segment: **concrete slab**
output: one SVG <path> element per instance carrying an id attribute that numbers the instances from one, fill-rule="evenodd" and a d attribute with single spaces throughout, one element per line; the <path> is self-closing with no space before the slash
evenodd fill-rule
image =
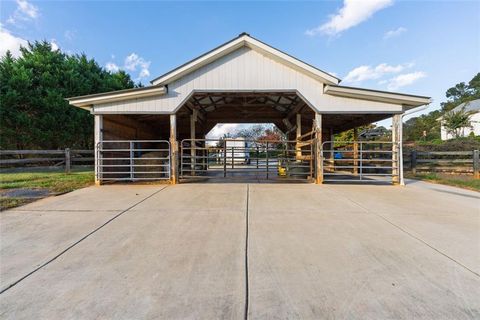
<path id="1" fill-rule="evenodd" d="M 249 293 L 249 319 L 275 318 L 280 319 L 356 318 L 393 319 L 480 319 L 480 277 L 478 273 L 480 246 L 480 215 L 478 193 L 417 182 L 406 187 L 346 185 L 210 183 L 170 186 L 106 186 L 90 188 L 43 200 L 21 208 L 1 213 L 0 266 L 2 278 L 12 279 L 41 263 L 116 214 L 129 209 L 55 260 L 0 295 L 0 319 L 104 318 L 137 319 L 220 318 L 243 319 L 246 297 L 245 241 L 247 208 L 249 219 L 248 273 Z"/>
<path id="2" fill-rule="evenodd" d="M 77 190 L 57 197 L 50 197 L 13 209 L 17 211 L 30 211 L 34 210 L 45 211 L 60 210 L 65 211 L 80 210 L 84 211 L 89 210 L 97 211 L 124 210 L 128 208 L 144 198 L 166 186 L 164 185 L 105 185 L 103 186 L 95 186 Z"/>
<path id="3" fill-rule="evenodd" d="M 73 211 L 69 212 L 51 211 L 28 211 L 22 212 L 10 210 L 0 213 L 0 291 L 44 263 L 56 256 L 66 248 L 105 222 L 119 212 L 116 211 Z"/>
<path id="4" fill-rule="evenodd" d="M 409 183 L 408 187 L 398 187 L 364 186 L 360 188 L 354 186 L 344 185 L 328 186 L 328 189 L 347 202 L 352 202 L 363 208 L 365 212 L 375 213 L 380 215 L 398 227 L 404 229 L 416 237 L 428 243 L 476 272 L 480 275 L 480 193 L 453 187 L 432 184 L 418 181 Z"/>
<path id="5" fill-rule="evenodd" d="M 208 194 L 219 199 L 214 208 L 197 208 L 196 204 L 204 194 L 204 189 L 197 186 L 187 186 L 169 187 L 124 214 L 43 269 L 4 293 L 0 302 L 0 319 L 45 319 L 68 318 L 162 319 L 189 318 L 207 319 L 228 318 L 236 319 L 243 318 L 245 298 L 245 276 L 244 271 L 246 186 L 224 186 Z M 162 205 L 181 198 L 180 210 L 162 210 Z"/>
<path id="6" fill-rule="evenodd" d="M 387 207 L 401 189 L 385 186 L 325 186 L 309 189 L 310 197 L 317 197 L 326 204 L 314 208 L 301 202 L 304 193 L 290 189 L 287 193 L 284 186 L 278 186 L 251 185 L 249 213 L 249 260 L 250 308 L 249 319 L 304 319 L 336 318 L 345 319 L 437 319 L 474 319 L 480 317 L 480 280 L 478 276 L 386 221 L 380 216 L 349 199 L 354 194 L 375 196 L 379 206 Z M 470 242 L 457 243 L 468 247 L 471 256 L 478 248 L 475 236 L 470 232 Z M 446 236 L 454 241 L 461 231 L 457 229 Z M 424 202 L 423 196 L 416 198 L 411 193 L 409 202 Z M 437 207 L 435 203 L 429 203 L 430 210 L 436 211 Z M 471 223 L 476 219 L 471 215 Z M 461 261 L 468 256 L 460 256 Z M 399 212 L 404 210 L 400 204 Z M 337 210 L 332 211 L 334 204 Z"/>

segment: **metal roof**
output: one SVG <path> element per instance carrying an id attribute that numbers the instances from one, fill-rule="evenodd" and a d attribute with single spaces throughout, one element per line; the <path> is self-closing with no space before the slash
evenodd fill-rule
<path id="1" fill-rule="evenodd" d="M 465 108 L 465 111 L 470 112 L 480 111 L 480 99 L 476 99 L 478 100 L 474 100 L 466 102 L 465 102 L 459 105 L 450 111 L 454 112 L 457 112 L 464 108 Z"/>

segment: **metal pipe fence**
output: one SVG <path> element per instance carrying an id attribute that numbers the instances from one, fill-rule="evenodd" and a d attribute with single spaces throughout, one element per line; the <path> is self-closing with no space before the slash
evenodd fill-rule
<path id="1" fill-rule="evenodd" d="M 297 141 L 276 141 L 241 139 L 183 139 L 180 145 L 180 178 L 186 179 L 195 178 L 246 178 L 253 177 L 257 179 L 311 179 L 313 167 L 312 144 L 299 146 Z"/>
<path id="2" fill-rule="evenodd" d="M 323 171 L 324 181 L 347 182 L 355 181 L 370 182 L 376 182 L 380 180 L 390 181 L 399 175 L 399 167 L 398 156 L 399 152 L 398 143 L 382 141 L 326 141 L 322 143 L 322 151 Z"/>
<path id="3" fill-rule="evenodd" d="M 169 141 L 165 140 L 106 140 L 98 143 L 96 147 L 96 155 L 97 159 L 96 166 L 96 175 L 98 180 L 103 181 L 127 181 L 150 180 L 165 180 L 170 179 L 171 150 Z"/>

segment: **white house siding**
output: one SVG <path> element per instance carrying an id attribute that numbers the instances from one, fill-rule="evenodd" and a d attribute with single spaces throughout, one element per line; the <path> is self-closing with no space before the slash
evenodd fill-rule
<path id="1" fill-rule="evenodd" d="M 111 113 L 173 113 L 182 105 L 193 91 L 238 91 L 243 90 L 247 91 L 260 90 L 270 91 L 297 90 L 300 94 L 313 108 L 322 113 L 338 113 L 342 112 L 369 113 L 395 113 L 402 112 L 402 105 L 331 96 L 323 93 L 323 83 L 303 73 L 274 60 L 248 47 L 242 47 L 231 53 L 177 80 L 168 84 L 168 92 L 165 96 L 149 97 L 139 99 L 107 103 L 95 106 L 94 114 Z"/>
<path id="2" fill-rule="evenodd" d="M 471 127 L 465 127 L 460 130 L 460 136 L 465 137 L 467 137 L 473 132 L 475 136 L 480 136 L 480 112 L 478 112 L 470 116 Z M 445 128 L 442 123 L 441 130 L 441 139 L 444 140 L 448 140 L 454 138 L 452 137 L 454 136 L 447 132 L 446 128 Z"/>

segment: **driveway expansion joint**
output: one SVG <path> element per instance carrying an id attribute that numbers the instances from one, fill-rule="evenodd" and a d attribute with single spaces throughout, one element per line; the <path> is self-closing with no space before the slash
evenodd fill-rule
<path id="1" fill-rule="evenodd" d="M 476 272 L 460 262 L 443 252 L 438 249 L 424 240 L 414 235 L 410 232 L 398 225 L 392 222 L 381 214 L 370 210 L 366 208 L 362 205 L 355 201 L 345 196 L 341 195 L 344 198 L 356 205 L 367 213 L 373 214 L 399 230 L 410 237 L 425 245 L 434 251 L 450 260 L 464 269 L 468 271 L 474 275 L 480 278 L 480 274 Z"/>
<path id="2" fill-rule="evenodd" d="M 244 316 L 244 320 L 248 320 L 249 304 L 249 284 L 248 263 L 248 252 L 249 230 L 249 184 L 247 184 L 246 204 L 245 225 L 246 223 L 245 242 L 245 299 Z"/>
<path id="3" fill-rule="evenodd" d="M 42 269 L 66 253 L 98 231 L 125 213 L 157 194 L 169 186 L 164 186 L 164 187 L 141 200 L 137 202 L 128 208 L 120 212 L 108 220 L 104 223 L 87 234 L 80 239 L 75 242 L 49 260 L 43 263 L 30 272 L 25 275 L 4 288 L 0 290 L 0 295 L 4 293 L 8 290 L 15 286 L 19 283 Z"/>

